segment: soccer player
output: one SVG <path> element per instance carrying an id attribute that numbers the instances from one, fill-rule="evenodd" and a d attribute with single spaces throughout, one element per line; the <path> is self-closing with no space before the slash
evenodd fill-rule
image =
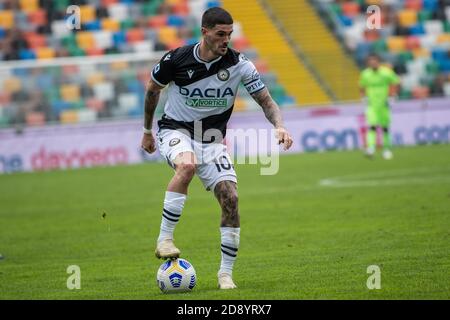
<path id="1" fill-rule="evenodd" d="M 390 128 L 391 116 L 390 107 L 398 92 L 399 78 L 393 70 L 380 64 L 380 58 L 375 54 L 369 54 L 367 61 L 367 68 L 362 71 L 359 79 L 360 91 L 364 102 L 367 102 L 366 115 L 367 124 L 369 128 L 366 135 L 366 156 L 373 157 L 376 150 L 377 128 L 383 129 L 383 158 L 388 160 L 392 158 Z"/>
<path id="2" fill-rule="evenodd" d="M 275 128 L 278 141 L 287 150 L 292 146 L 292 138 L 284 126 L 279 108 L 270 95 L 253 63 L 240 53 L 228 47 L 233 29 L 233 19 L 227 11 L 218 7 L 213 7 L 204 12 L 202 19 L 202 39 L 199 43 L 178 48 L 165 54 L 153 69 L 147 88 L 145 100 L 145 117 L 142 142 L 142 148 L 151 154 L 156 148 L 154 136 L 151 132 L 154 113 L 162 89 L 168 85 L 168 99 L 165 105 L 162 119 L 158 121 L 157 139 L 160 153 L 174 170 L 174 175 L 168 185 L 165 196 L 160 229 L 155 254 L 158 258 L 176 258 L 180 256 L 180 250 L 175 246 L 173 235 L 175 227 L 180 219 L 188 191 L 188 187 L 194 175 L 198 175 L 207 190 L 213 191 L 221 207 L 222 215 L 220 228 L 221 238 L 221 263 L 218 275 L 219 289 L 237 288 L 232 279 L 232 271 L 239 247 L 240 229 L 240 218 L 238 210 L 237 178 L 229 155 L 223 142 L 227 123 L 231 115 L 239 84 L 242 82 L 247 90 L 262 108 L 266 117 Z M 211 130 L 219 134 L 213 142 L 205 134 Z M 206 155 L 214 158 L 206 161 L 198 161 Z"/>

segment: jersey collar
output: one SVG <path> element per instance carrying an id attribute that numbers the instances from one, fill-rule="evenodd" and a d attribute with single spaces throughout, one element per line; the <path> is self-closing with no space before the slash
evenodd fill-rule
<path id="1" fill-rule="evenodd" d="M 220 56 L 214 60 L 208 62 L 204 60 L 201 59 L 198 52 L 199 51 L 199 47 L 200 43 L 198 43 L 194 46 L 193 51 L 194 58 L 198 61 L 198 62 L 204 64 L 206 67 L 208 71 L 213 63 L 220 61 L 219 60 L 223 57 L 221 56 Z"/>

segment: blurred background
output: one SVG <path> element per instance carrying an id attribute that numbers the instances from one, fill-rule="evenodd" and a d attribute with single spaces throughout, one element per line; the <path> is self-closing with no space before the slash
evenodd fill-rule
<path id="1" fill-rule="evenodd" d="M 433 106 L 436 98 L 442 108 L 450 104 L 450 0 L 365 0 L 343 1 L 321 0 L 309 1 L 303 0 L 226 0 L 218 1 L 196 0 L 1 0 L 0 6 L 0 128 L 13 129 L 19 132 L 31 128 L 44 128 L 48 125 L 89 124 L 127 119 L 142 120 L 144 92 L 152 67 L 167 50 L 199 41 L 201 14 L 209 7 L 222 6 L 231 12 L 235 20 L 232 47 L 242 52 L 254 62 L 273 97 L 283 110 L 299 109 L 308 110 L 309 114 L 330 114 L 329 109 L 338 106 L 358 106 L 357 114 L 363 115 L 357 84 L 359 75 L 370 52 L 375 52 L 402 77 L 399 99 Z M 252 112 L 260 109 L 242 87 L 235 105 L 235 114 Z M 370 5 L 377 5 L 380 10 L 381 29 L 369 29 L 366 21 L 371 15 L 366 11 Z M 80 29 L 70 29 L 67 25 L 74 17 L 67 7 L 77 5 L 80 13 Z M 166 97 L 164 92 L 155 117 L 160 117 Z M 346 113 L 341 108 L 331 112 Z"/>

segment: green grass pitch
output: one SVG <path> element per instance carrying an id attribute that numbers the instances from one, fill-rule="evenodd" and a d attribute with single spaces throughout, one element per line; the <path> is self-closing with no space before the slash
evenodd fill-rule
<path id="1" fill-rule="evenodd" d="M 156 286 L 156 272 L 162 261 L 154 258 L 154 246 L 159 230 L 164 190 L 173 172 L 165 163 L 151 163 L 143 165 L 7 175 L 0 175 L 0 264 L 0 299 L 450 299 L 450 145 L 398 148 L 392 161 L 365 159 L 360 152 L 338 152 L 281 156 L 279 173 L 274 176 L 261 176 L 257 165 L 236 165 L 239 182 L 241 225 L 241 244 L 234 272 L 238 290 L 218 291 L 216 275 L 220 260 L 219 206 L 211 193 L 204 191 L 197 176 L 192 184 L 183 215 L 175 233 L 176 244 L 182 251 L 182 256 L 194 265 L 199 280 L 192 293 L 165 295 Z M 68 290 L 66 286 L 68 265 L 78 265 L 81 270 L 81 290 Z M 381 290 L 369 290 L 366 285 L 369 265 L 378 265 L 381 271 Z"/>

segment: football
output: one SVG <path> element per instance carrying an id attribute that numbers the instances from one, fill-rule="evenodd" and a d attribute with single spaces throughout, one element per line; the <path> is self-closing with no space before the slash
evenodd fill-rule
<path id="1" fill-rule="evenodd" d="M 196 273 L 194 268 L 191 263 L 184 259 L 179 258 L 174 260 L 168 260 L 162 264 L 158 270 L 157 275 L 157 284 L 163 293 L 180 292 L 190 292 L 195 287 L 196 281 Z"/>

